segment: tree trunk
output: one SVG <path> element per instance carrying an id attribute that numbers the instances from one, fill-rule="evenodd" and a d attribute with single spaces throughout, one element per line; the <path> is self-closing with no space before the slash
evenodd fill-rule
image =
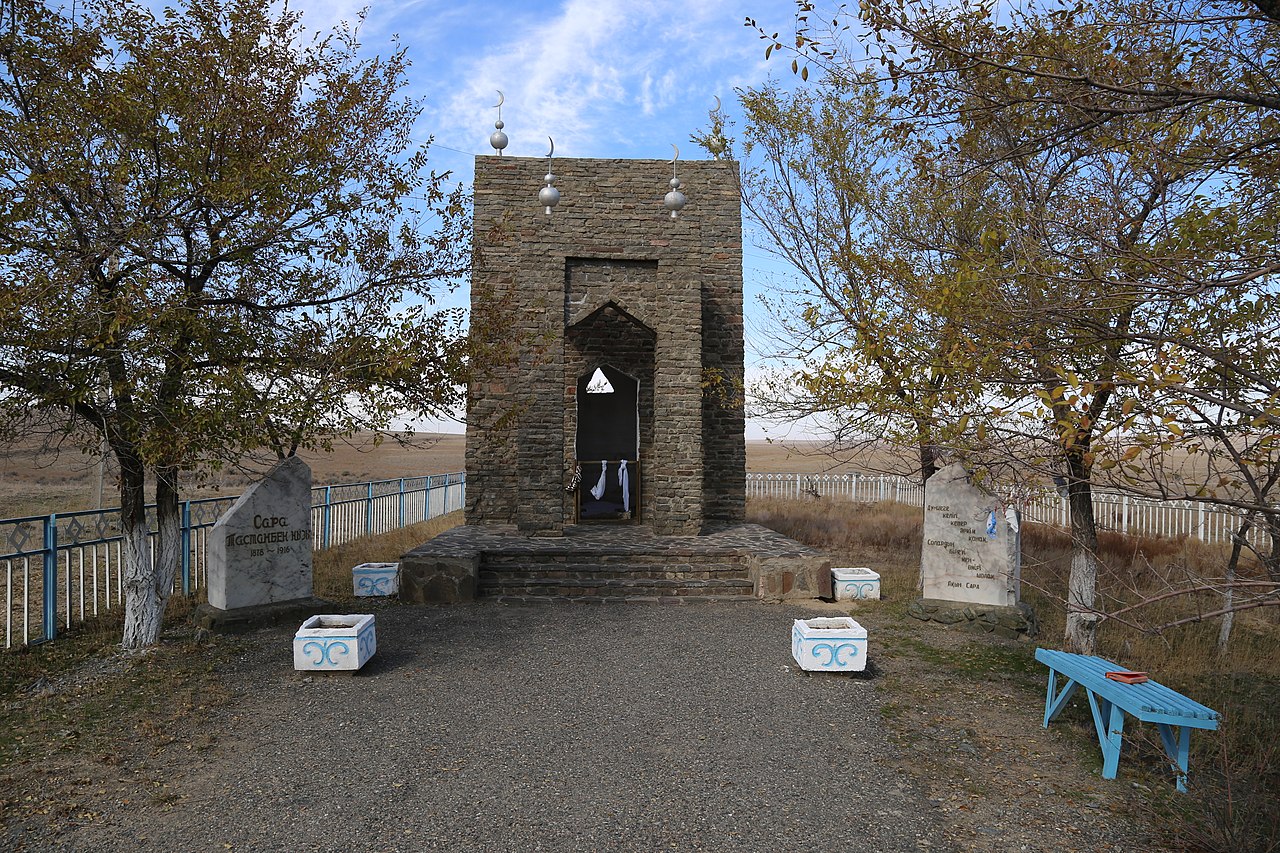
<path id="1" fill-rule="evenodd" d="M 1217 641 L 1217 652 L 1220 656 L 1226 654 L 1234 621 L 1233 603 L 1234 599 L 1234 583 L 1236 579 L 1239 559 L 1249 531 L 1253 523 L 1253 517 L 1251 513 L 1242 524 L 1233 540 L 1231 554 L 1226 568 L 1225 577 L 1226 586 L 1223 596 L 1223 608 L 1224 612 Z"/>
<path id="2" fill-rule="evenodd" d="M 1093 509 L 1089 472 L 1080 453 L 1068 453 L 1068 498 L 1072 555 L 1068 582 L 1065 642 L 1068 651 L 1089 655 L 1097 655 L 1097 637 L 1099 617 L 1095 607 L 1095 597 L 1098 573 L 1096 524 Z"/>
<path id="3" fill-rule="evenodd" d="M 929 442 L 921 441 L 919 445 L 919 458 L 922 484 L 927 482 L 930 477 L 937 471 L 937 448 Z"/>
<path id="4" fill-rule="evenodd" d="M 156 559 L 155 588 L 161 612 L 161 616 L 174 587 L 175 578 L 181 563 L 182 535 L 182 520 L 177 467 L 163 466 L 156 470 L 156 497 L 158 538 Z"/>
<path id="5" fill-rule="evenodd" d="M 160 633 L 153 600 L 154 576 L 146 511 L 145 486 L 145 467 L 139 455 L 129 445 L 117 445 L 114 450 L 119 466 L 121 524 L 124 558 L 124 592 L 125 598 L 124 627 L 122 645 L 125 649 L 137 649 L 151 644 Z"/>
<path id="6" fill-rule="evenodd" d="M 1266 513 L 1262 519 L 1267 532 L 1270 544 L 1270 553 L 1263 556 L 1263 562 L 1269 579 L 1280 584 L 1280 517 L 1273 513 Z"/>
<path id="7" fill-rule="evenodd" d="M 932 425 L 929 420 L 918 417 L 913 419 L 918 449 L 918 457 L 921 482 L 923 485 L 937 471 L 939 454 L 938 447 L 932 440 Z"/>
<path id="8" fill-rule="evenodd" d="M 1270 544 L 1270 552 L 1263 554 L 1261 547 L 1256 551 L 1261 557 L 1268 578 L 1275 583 L 1280 583 L 1280 517 L 1274 513 L 1269 512 L 1263 515 L 1262 522 L 1266 530 Z M 1272 608 L 1274 622 L 1280 625 L 1280 607 Z"/>

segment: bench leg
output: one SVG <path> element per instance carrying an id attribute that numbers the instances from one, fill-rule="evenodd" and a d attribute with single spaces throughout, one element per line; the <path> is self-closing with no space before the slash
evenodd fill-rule
<path id="1" fill-rule="evenodd" d="M 1179 792 L 1185 793 L 1188 768 L 1190 726 L 1175 727 L 1169 724 L 1159 723 L 1158 727 L 1164 748 L 1168 756 L 1173 762 L 1173 769 L 1176 775 L 1176 787 Z"/>
<path id="2" fill-rule="evenodd" d="M 1098 696 L 1092 691 L 1086 688 L 1103 757 L 1102 779 L 1116 779 L 1123 738 L 1124 712 L 1122 708 Z"/>
<path id="3" fill-rule="evenodd" d="M 1050 667 L 1048 677 L 1045 712 L 1044 716 L 1043 727 L 1047 728 L 1050 722 L 1058 716 L 1075 691 L 1077 684 L 1073 679 L 1067 679 L 1060 694 L 1056 692 L 1056 672 Z"/>

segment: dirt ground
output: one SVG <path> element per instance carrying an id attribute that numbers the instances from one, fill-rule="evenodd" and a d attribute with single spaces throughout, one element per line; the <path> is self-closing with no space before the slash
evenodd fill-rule
<path id="1" fill-rule="evenodd" d="M 978 850 L 1003 853 L 1007 850 L 1162 850 L 1141 818 L 1143 797 L 1172 788 L 1171 776 L 1161 773 L 1141 745 L 1122 761 L 1119 781 L 1100 780 L 1096 747 L 1081 731 L 1079 715 L 1046 731 L 1039 724 L 1043 699 L 1042 675 L 1029 661 L 1032 643 L 972 635 L 903 617 L 893 602 L 875 602 L 851 608 L 873 637 L 869 702 L 878 707 L 878 739 L 887 739 L 887 752 L 868 767 L 850 760 L 850 774 L 901 775 L 914 783 L 900 787 L 900 802 L 877 817 L 850 810 L 846 838 L 859 838 L 858 821 L 922 819 L 933 829 L 911 849 Z M 188 820 L 189 803 L 217 802 L 227 740 L 258 735 L 220 728 L 248 707 L 267 714 L 273 702 L 290 703 L 302 675 L 282 687 L 269 649 L 281 645 L 280 630 L 231 638 L 195 638 L 187 626 L 177 625 L 157 651 L 137 657 L 102 650 L 65 671 L 6 686 L 0 716 L 6 734 L 0 740 L 0 836 L 13 849 L 75 849 L 89 839 L 159 838 L 168 819 Z M 803 749 L 804 731 L 818 725 L 823 741 L 868 737 L 863 723 L 855 735 L 810 720 L 800 705 L 783 714 L 794 729 L 786 734 L 792 749 Z M 818 680 L 842 677 L 795 672 L 792 678 Z M 392 605 L 409 620 L 418 609 Z M 145 840 L 130 849 L 152 849 Z"/>
<path id="2" fill-rule="evenodd" d="M 920 814 L 939 829 L 915 849 L 991 851 L 1161 851 L 1143 801 L 1172 794 L 1173 778 L 1163 767 L 1154 744 L 1128 738 L 1118 781 L 1101 780 L 1098 750 L 1089 730 L 1083 700 L 1049 730 L 1042 729 L 1043 671 L 1033 660 L 1034 641 L 1002 639 L 919 622 L 905 616 L 902 601 L 813 606 L 852 613 L 871 632 L 870 685 L 894 772 L 913 780 L 913 793 L 896 807 L 904 816 Z M 118 829 L 122 820 L 155 821 L 189 801 L 216 801 L 218 781 L 185 771 L 175 774 L 175 763 L 200 767 L 219 761 L 218 721 L 237 709 L 274 701 L 245 677 L 268 658 L 263 644 L 279 643 L 279 631 L 236 637 L 199 637 L 179 616 L 159 649 L 147 655 L 123 656 L 104 640 L 84 658 L 89 637 L 68 638 L 48 648 L 6 657 L 0 666 L 0 846 L 10 849 L 59 849 L 59 839 L 96 837 L 91 828 L 100 821 Z M 803 713 L 779 711 L 790 722 L 774 730 L 778 737 L 796 738 Z M 56 659 L 40 656 L 80 654 L 83 661 L 59 670 Z M 857 821 L 870 819 L 852 809 L 848 837 L 857 837 Z M 840 678 L 796 671 L 794 678 Z M 873 767 L 849 766 L 850 773 L 875 772 Z M 874 820 L 894 819 L 891 809 Z"/>
<path id="3" fill-rule="evenodd" d="M 917 622 L 873 605 L 859 608 L 853 613 L 875 638 L 886 704 L 880 709 L 899 749 L 899 765 L 927 789 L 930 803 L 941 811 L 947 837 L 958 849 L 978 851 L 1162 851 L 1143 798 L 1172 794 L 1173 780 L 1150 743 L 1134 743 L 1134 732 L 1128 732 L 1118 780 L 1101 780 L 1101 758 L 1083 697 L 1077 697 L 1068 712 L 1047 730 L 1042 727 L 1045 670 L 1033 659 L 1034 641 L 972 635 L 964 630 Z"/>
<path id="4" fill-rule="evenodd" d="M 897 591 L 889 600 L 853 606 L 854 616 L 871 630 L 874 682 L 887 737 L 895 744 L 897 767 L 917 781 L 944 829 L 935 848 L 985 851 L 1159 851 L 1148 802 L 1171 795 L 1173 784 L 1153 734 L 1136 725 L 1128 733 L 1118 781 L 1100 779 L 1101 759 L 1082 698 L 1048 731 L 1041 727 L 1045 672 L 1033 659 L 1034 641 L 1010 641 L 917 622 L 906 616 L 904 595 Z M 166 782 L 170 762 L 197 758 L 213 745 L 206 722 L 238 698 L 226 676 L 249 651 L 252 638 L 199 645 L 179 614 L 163 648 L 150 655 L 129 658 L 111 650 L 114 628 L 8 658 L 0 671 L 0 810 L 5 824 L 44 826 L 56 838 L 60 827 L 92 824 L 102 813 L 139 800 L 162 810 L 175 795 Z M 0 517 L 67 510 L 87 505 L 96 485 L 96 463 L 79 453 L 35 454 L 30 447 L 0 452 Z M 327 455 L 308 454 L 317 483 L 353 482 L 462 470 L 464 441 L 461 435 L 442 435 L 411 446 L 352 444 Z M 749 442 L 749 471 L 841 471 L 813 446 Z M 211 485 L 235 494 L 249 475 L 227 474 Z M 80 654 L 88 662 L 70 664 L 47 658 Z"/>

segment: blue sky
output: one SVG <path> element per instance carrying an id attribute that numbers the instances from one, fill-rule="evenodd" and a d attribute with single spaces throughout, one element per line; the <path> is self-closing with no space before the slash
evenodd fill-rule
<path id="1" fill-rule="evenodd" d="M 743 25 L 744 15 L 777 20 L 779 29 L 795 20 L 791 0 L 772 0 L 750 5 L 710 0 L 695 4 L 682 0 L 627 2 L 623 0 L 566 0 L 562 2 L 460 2 L 372 0 L 362 41 L 369 52 L 385 52 L 397 34 L 411 58 L 410 94 L 426 99 L 419 132 L 437 137 L 436 163 L 469 176 L 471 155 L 493 153 L 486 142 L 495 118 L 496 89 L 506 94 L 503 116 L 512 142 L 506 153 L 521 156 L 544 156 L 547 136 L 555 137 L 558 155 L 589 157 L 670 157 L 672 142 L 694 157 L 688 134 L 703 125 L 716 95 L 730 102 L 734 88 L 761 82 L 770 72 L 791 74 L 776 61 L 764 62 L 764 43 Z M 353 19 L 366 0 L 294 0 L 306 20 L 321 25 L 343 18 Z"/>
<path id="2" fill-rule="evenodd" d="M 416 136 L 421 140 L 434 136 L 430 162 L 435 170 L 451 170 L 458 181 L 470 182 L 474 155 L 494 153 L 487 143 L 496 115 L 497 89 L 506 95 L 502 115 L 511 142 L 505 153 L 518 156 L 545 156 L 548 136 L 555 138 L 556 156 L 669 159 L 674 142 L 685 160 L 705 157 L 688 138 L 703 127 L 718 95 L 731 119 L 738 118 L 734 89 L 762 83 L 772 75 L 784 84 L 792 79 L 788 62 L 764 59 L 765 43 L 743 23 L 747 14 L 774 30 L 785 32 L 794 25 L 795 8 L 791 0 L 741 2 L 670 0 L 570 0 L 534 2 L 441 2 L 437 0 L 295 0 L 289 5 L 302 11 L 305 27 L 324 30 L 339 20 L 354 21 L 363 7 L 369 8 L 360 40 L 368 54 L 389 52 L 397 35 L 411 59 L 408 94 L 425 101 Z M 750 340 L 755 298 L 766 278 L 786 272 L 748 237 L 744 246 L 749 372 L 755 372 Z M 752 423 L 748 437 L 763 437 L 763 425 Z"/>

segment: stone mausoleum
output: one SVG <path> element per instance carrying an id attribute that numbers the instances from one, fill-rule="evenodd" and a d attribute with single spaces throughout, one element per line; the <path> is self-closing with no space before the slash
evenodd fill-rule
<path id="1" fill-rule="evenodd" d="M 578 520 L 582 502 L 565 488 L 579 464 L 588 505 L 603 462 L 611 497 L 620 461 L 627 459 L 631 521 L 643 522 L 659 534 L 698 534 L 708 522 L 742 522 L 745 496 L 741 215 L 734 163 L 727 161 L 676 163 L 689 205 L 673 220 L 661 204 L 674 168 L 664 161 L 561 159 L 551 161 L 563 199 L 549 216 L 534 203 L 548 161 L 485 156 L 476 160 L 474 216 L 477 259 L 472 281 L 472 321 L 509 337 L 519 352 L 470 388 L 467 442 L 467 523 L 512 524 L 524 532 L 555 535 Z M 608 393 L 592 393 L 590 382 L 598 369 L 607 382 Z"/>
<path id="2" fill-rule="evenodd" d="M 401 595 L 419 601 L 457 601 L 480 595 L 571 598 L 692 596 L 785 598 L 830 595 L 830 576 L 822 557 L 763 527 L 745 524 L 745 479 L 742 236 L 737 164 L 727 160 L 695 161 L 518 158 L 490 156 L 476 158 L 471 323 L 479 370 L 468 389 L 465 523 L 404 556 Z M 673 217 L 663 203 L 674 174 L 688 203 Z M 560 198 L 550 210 L 537 200 L 550 166 Z"/>

